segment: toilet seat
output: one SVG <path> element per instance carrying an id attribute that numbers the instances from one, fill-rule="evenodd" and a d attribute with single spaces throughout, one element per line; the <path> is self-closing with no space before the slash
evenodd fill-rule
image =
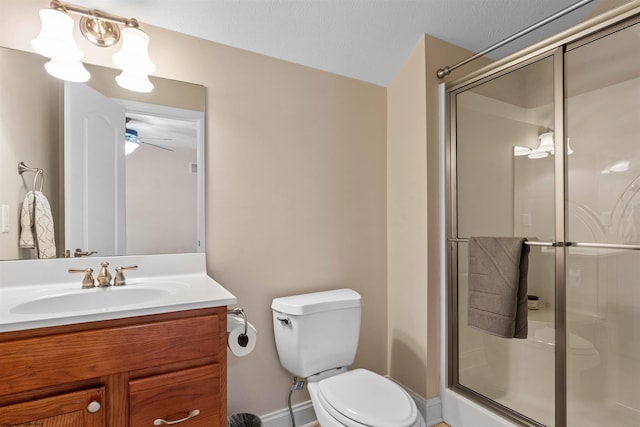
<path id="1" fill-rule="evenodd" d="M 415 425 L 418 415 L 417 408 L 411 397 L 398 385 L 386 378 L 364 369 L 357 369 L 322 380 L 318 384 L 318 396 L 323 407 L 334 419 L 349 427 L 386 427 L 390 426 L 399 427 L 409 427 Z"/>

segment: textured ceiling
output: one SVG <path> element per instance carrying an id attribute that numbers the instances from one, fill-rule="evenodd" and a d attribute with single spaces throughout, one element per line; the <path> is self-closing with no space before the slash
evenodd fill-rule
<path id="1" fill-rule="evenodd" d="M 136 17 L 142 24 L 147 23 L 239 48 L 384 86 L 388 85 L 418 41 L 420 36 L 425 33 L 474 51 L 479 51 L 574 3 L 579 0 L 179 0 L 73 0 L 69 2 L 128 17 Z M 490 55 L 497 59 L 581 22 L 600 1 L 596 0 L 569 15 Z"/>

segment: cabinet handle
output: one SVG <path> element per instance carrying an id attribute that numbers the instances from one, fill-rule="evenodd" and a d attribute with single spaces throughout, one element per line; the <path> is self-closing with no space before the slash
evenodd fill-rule
<path id="1" fill-rule="evenodd" d="M 188 420 L 200 414 L 200 411 L 197 409 L 193 409 L 195 410 L 190 411 L 186 417 L 184 418 L 173 421 L 169 421 L 162 419 L 158 419 L 154 420 L 154 426 L 167 425 L 174 425 Z"/>
<path id="2" fill-rule="evenodd" d="M 90 413 L 94 413 L 98 412 L 101 408 L 101 406 L 99 402 L 94 400 L 95 401 L 90 402 L 87 407 L 87 411 Z"/>

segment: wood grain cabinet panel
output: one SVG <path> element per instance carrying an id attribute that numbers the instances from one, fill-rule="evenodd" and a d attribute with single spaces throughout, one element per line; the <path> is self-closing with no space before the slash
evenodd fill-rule
<path id="1" fill-rule="evenodd" d="M 0 407 L 0 426 L 67 427 L 106 427 L 104 387 L 92 389 L 69 393 L 41 399 Z M 88 411 L 89 405 L 96 401 L 100 406 L 98 410 L 94 412 Z"/>
<path id="2" fill-rule="evenodd" d="M 222 412 L 220 406 L 220 395 L 221 367 L 218 363 L 204 366 L 135 380 L 129 383 L 129 427 L 153 426 L 156 420 L 164 420 L 168 422 L 183 421 L 178 424 L 182 427 L 221 427 Z"/>
<path id="3" fill-rule="evenodd" d="M 220 350 L 220 340 L 216 339 L 220 332 L 218 318 L 211 316 L 137 324 L 127 326 L 92 330 L 5 342 L 0 342 L 0 378 L 0 394 L 16 393 L 35 388 L 118 373 L 124 370 L 133 370 L 173 363 L 218 354 Z"/>
<path id="4" fill-rule="evenodd" d="M 181 427 L 226 427 L 226 306 L 196 310 L 42 329 L 0 334 L 0 426 L 61 427 L 152 427 L 157 418 L 170 422 L 186 418 L 192 410 L 199 413 L 177 425 Z M 92 413 L 86 408 L 94 400 L 102 405 L 99 411 Z"/>

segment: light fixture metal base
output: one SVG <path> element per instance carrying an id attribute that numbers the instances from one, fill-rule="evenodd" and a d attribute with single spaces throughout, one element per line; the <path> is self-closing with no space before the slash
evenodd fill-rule
<path id="1" fill-rule="evenodd" d="M 85 38 L 95 45 L 102 47 L 108 47 L 112 46 L 118 42 L 120 38 L 120 31 L 119 26 L 98 17 L 91 17 L 83 16 L 80 21 L 79 27 L 81 32 Z"/>

